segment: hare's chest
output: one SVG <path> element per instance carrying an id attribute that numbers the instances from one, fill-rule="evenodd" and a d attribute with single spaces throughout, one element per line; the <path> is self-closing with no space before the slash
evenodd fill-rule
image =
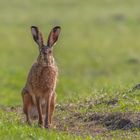
<path id="1" fill-rule="evenodd" d="M 39 92 L 49 92 L 55 89 L 57 77 L 57 70 L 55 69 L 49 68 L 46 68 L 42 69 L 37 69 L 33 72 L 30 80 L 31 80 L 32 85 L 32 89 Z"/>
<path id="2" fill-rule="evenodd" d="M 55 83 L 57 78 L 57 74 L 56 70 L 52 69 L 45 69 L 47 70 L 43 70 L 40 74 L 38 78 L 40 83 L 41 83 L 41 86 L 42 84 L 45 88 L 45 86 L 49 88 L 50 87 L 52 87 Z"/>

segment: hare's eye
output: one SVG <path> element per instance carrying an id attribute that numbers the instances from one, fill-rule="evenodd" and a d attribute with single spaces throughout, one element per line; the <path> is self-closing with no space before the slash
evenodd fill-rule
<path id="1" fill-rule="evenodd" d="M 48 51 L 50 55 L 52 52 L 51 50 Z"/>

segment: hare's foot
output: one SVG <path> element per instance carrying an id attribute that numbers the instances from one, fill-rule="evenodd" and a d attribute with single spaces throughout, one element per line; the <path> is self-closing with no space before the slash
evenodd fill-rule
<path id="1" fill-rule="evenodd" d="M 44 125 L 39 123 L 38 122 L 38 126 L 41 128 L 44 128 Z"/>
<path id="2" fill-rule="evenodd" d="M 50 129 L 52 127 L 50 126 L 52 125 L 49 124 L 45 125 L 46 130 L 47 129 Z"/>
<path id="3" fill-rule="evenodd" d="M 26 121 L 26 122 L 29 126 L 33 126 L 32 125 L 31 121 Z"/>

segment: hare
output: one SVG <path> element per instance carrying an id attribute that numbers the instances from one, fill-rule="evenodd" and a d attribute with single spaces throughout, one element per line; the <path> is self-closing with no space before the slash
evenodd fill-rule
<path id="1" fill-rule="evenodd" d="M 37 112 L 38 118 L 38 123 L 41 127 L 50 128 L 52 122 L 52 118 L 55 106 L 55 99 L 56 97 L 55 92 L 57 77 L 58 73 L 58 69 L 55 63 L 53 56 L 53 47 L 57 40 L 61 29 L 59 26 L 54 27 L 51 31 L 48 38 L 47 45 L 44 44 L 43 38 L 41 33 L 38 28 L 39 27 L 33 26 L 31 26 L 31 31 L 34 41 L 38 44 L 39 48 L 39 55 L 36 62 L 34 63 L 29 72 L 26 84 L 22 91 L 23 106 L 23 110 L 26 116 L 26 119 L 27 123 L 31 124 L 31 116 L 36 112 Z"/>

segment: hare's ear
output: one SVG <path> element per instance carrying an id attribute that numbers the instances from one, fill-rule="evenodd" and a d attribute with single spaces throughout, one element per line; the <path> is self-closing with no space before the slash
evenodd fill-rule
<path id="1" fill-rule="evenodd" d="M 57 26 L 53 28 L 50 33 L 48 39 L 47 45 L 48 47 L 52 47 L 56 42 L 58 39 L 58 38 L 61 28 L 60 26 Z"/>
<path id="2" fill-rule="evenodd" d="M 44 46 L 43 45 L 43 38 L 41 33 L 38 28 L 39 27 L 34 26 L 31 26 L 31 32 L 34 40 L 39 46 L 40 47 Z"/>

